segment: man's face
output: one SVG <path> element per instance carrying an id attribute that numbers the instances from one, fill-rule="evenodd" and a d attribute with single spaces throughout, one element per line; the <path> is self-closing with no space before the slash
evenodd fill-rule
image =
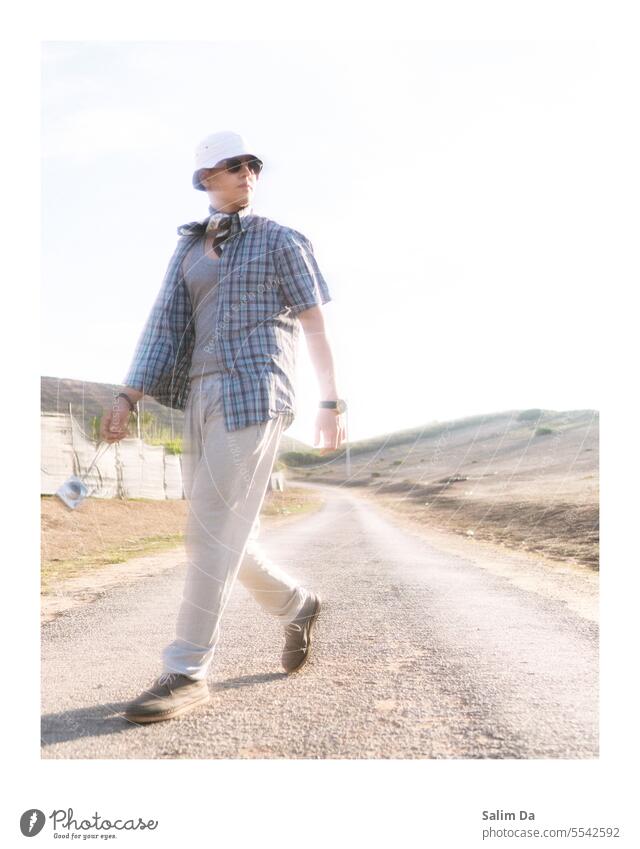
<path id="1" fill-rule="evenodd" d="M 237 209 L 250 204 L 258 177 L 248 164 L 256 159 L 248 154 L 219 162 L 214 168 L 202 169 L 200 173 L 201 182 L 209 194 L 213 193 L 216 207 L 222 209 Z M 229 170 L 229 165 L 233 166 L 233 170 Z"/>

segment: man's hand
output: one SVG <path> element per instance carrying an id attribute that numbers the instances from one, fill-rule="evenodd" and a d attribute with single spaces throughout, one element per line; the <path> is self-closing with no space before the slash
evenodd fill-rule
<path id="1" fill-rule="evenodd" d="M 297 313 L 304 330 L 310 356 L 318 377 L 320 397 L 327 400 L 340 398 L 335 379 L 332 352 L 326 335 L 323 311 L 319 304 Z M 346 420 L 344 416 L 329 408 L 319 408 L 316 420 L 314 440 L 314 447 L 320 447 L 322 441 L 321 455 L 337 450 L 346 439 Z"/>
<path id="2" fill-rule="evenodd" d="M 318 412 L 316 420 L 314 440 L 314 447 L 320 447 L 322 437 L 322 447 L 319 454 L 323 455 L 338 449 L 346 437 L 344 414 L 337 414 L 335 410 L 320 408 Z"/>
<path id="3" fill-rule="evenodd" d="M 110 408 L 104 408 L 100 429 L 100 439 L 108 443 L 117 442 L 129 435 L 128 426 L 131 410 L 125 399 L 121 398 L 116 398 Z"/>

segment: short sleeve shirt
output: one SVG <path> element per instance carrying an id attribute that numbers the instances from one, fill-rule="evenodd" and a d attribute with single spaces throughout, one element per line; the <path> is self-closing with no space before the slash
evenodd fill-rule
<path id="1" fill-rule="evenodd" d="M 311 242 L 300 232 L 265 217 L 254 215 L 246 208 L 233 216 L 230 234 L 221 247 L 217 304 L 210 337 L 220 355 L 225 423 L 227 430 L 238 429 L 282 415 L 286 419 L 284 430 L 291 425 L 297 412 L 294 387 L 296 351 L 300 325 L 298 314 L 311 307 L 325 304 L 332 299 L 327 283 L 318 266 Z M 206 231 L 207 219 L 178 227 L 180 237 L 123 383 L 147 394 L 168 407 L 184 410 L 189 391 L 190 375 L 195 339 L 195 320 L 182 269 L 183 258 Z"/>

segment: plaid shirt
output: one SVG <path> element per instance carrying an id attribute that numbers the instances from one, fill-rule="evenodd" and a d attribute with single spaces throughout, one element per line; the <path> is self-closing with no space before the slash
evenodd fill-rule
<path id="1" fill-rule="evenodd" d="M 287 417 L 283 429 L 290 427 L 296 415 L 294 380 L 296 347 L 301 326 L 296 313 L 331 300 L 327 284 L 317 265 L 310 241 L 301 233 L 265 217 L 253 215 L 249 206 L 232 216 L 229 238 L 220 246 L 219 279 L 216 319 L 208 344 L 217 347 L 225 367 L 222 375 L 225 427 L 229 432 L 282 415 Z M 184 411 L 190 387 L 189 372 L 195 340 L 195 325 L 191 303 L 182 270 L 184 256 L 206 230 L 209 217 L 200 222 L 192 222 L 178 228 L 179 240 L 166 272 L 161 288 L 137 345 L 131 365 L 123 383 L 153 397 L 164 405 Z"/>

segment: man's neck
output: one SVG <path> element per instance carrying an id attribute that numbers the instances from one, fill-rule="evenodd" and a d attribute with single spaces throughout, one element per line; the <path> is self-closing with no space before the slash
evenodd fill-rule
<path id="1" fill-rule="evenodd" d="M 227 204 L 214 198 L 210 194 L 209 198 L 210 204 L 210 210 L 221 213 L 232 214 L 246 210 L 250 205 L 249 203 L 242 206 L 236 203 Z"/>

